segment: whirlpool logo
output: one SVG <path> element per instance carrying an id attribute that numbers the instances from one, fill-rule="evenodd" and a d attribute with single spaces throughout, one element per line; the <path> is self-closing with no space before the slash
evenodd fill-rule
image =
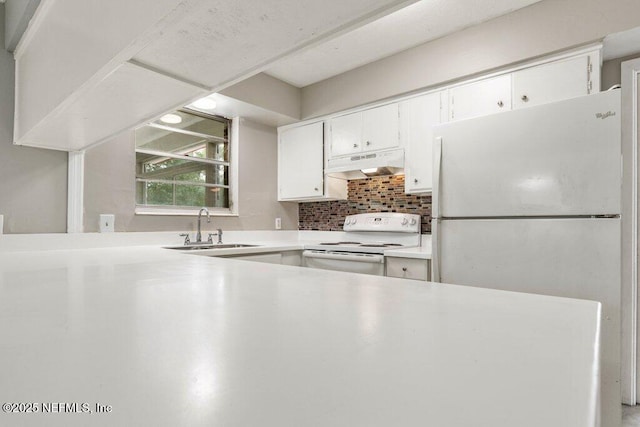
<path id="1" fill-rule="evenodd" d="M 596 118 L 604 120 L 605 119 L 609 117 L 617 115 L 615 114 L 617 113 L 610 111 L 609 111 L 605 113 L 597 113 L 595 114 Z"/>

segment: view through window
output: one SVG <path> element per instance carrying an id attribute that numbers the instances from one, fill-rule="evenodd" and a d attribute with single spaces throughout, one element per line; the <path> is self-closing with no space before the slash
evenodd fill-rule
<path id="1" fill-rule="evenodd" d="M 185 110 L 180 110 L 163 117 L 136 130 L 136 201 L 138 206 L 147 207 L 160 207 L 180 209 L 192 209 L 196 207 L 206 207 L 227 210 L 231 209 L 229 173 L 230 163 L 229 136 L 230 120 L 222 117 L 203 114 Z"/>

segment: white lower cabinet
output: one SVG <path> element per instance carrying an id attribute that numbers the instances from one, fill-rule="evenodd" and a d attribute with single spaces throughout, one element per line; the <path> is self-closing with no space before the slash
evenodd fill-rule
<path id="1" fill-rule="evenodd" d="M 385 257 L 386 270 L 385 275 L 389 277 L 393 277 L 428 281 L 430 277 L 430 260 L 426 259 L 391 257 Z"/>
<path id="2" fill-rule="evenodd" d="M 440 108 L 446 101 L 446 91 L 427 94 L 404 101 L 400 105 L 401 135 L 406 148 L 405 163 L 405 193 L 419 193 L 432 192 L 432 164 L 433 126 L 446 120 L 446 109 Z"/>

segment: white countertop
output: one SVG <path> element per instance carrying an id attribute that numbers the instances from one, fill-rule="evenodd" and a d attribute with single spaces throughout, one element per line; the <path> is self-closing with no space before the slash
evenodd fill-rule
<path id="1" fill-rule="evenodd" d="M 596 407 L 599 304 L 594 302 L 259 263 L 190 255 L 154 247 L 119 247 L 98 249 L 9 252 L 0 253 L 0 402 L 45 402 L 88 403 L 94 414 L 0 413 L 0 425 L 39 426 L 113 426 L 136 425 L 171 426 L 400 426 L 582 427 L 592 425 Z M 95 414 L 95 403 L 113 406 L 110 413 Z"/>
<path id="2" fill-rule="evenodd" d="M 431 246 L 424 246 L 420 247 L 408 248 L 401 249 L 397 249 L 385 250 L 384 255 L 388 257 L 393 257 L 410 258 L 430 260 L 432 256 Z"/>

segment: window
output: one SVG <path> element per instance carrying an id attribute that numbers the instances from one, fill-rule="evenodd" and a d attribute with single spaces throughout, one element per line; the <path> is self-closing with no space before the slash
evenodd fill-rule
<path id="1" fill-rule="evenodd" d="M 203 114 L 193 111 L 179 110 L 137 129 L 135 133 L 136 159 L 136 213 L 193 214 L 194 208 L 209 207 L 212 213 L 232 213 L 233 204 L 231 187 L 230 134 L 231 120 L 222 117 Z"/>

